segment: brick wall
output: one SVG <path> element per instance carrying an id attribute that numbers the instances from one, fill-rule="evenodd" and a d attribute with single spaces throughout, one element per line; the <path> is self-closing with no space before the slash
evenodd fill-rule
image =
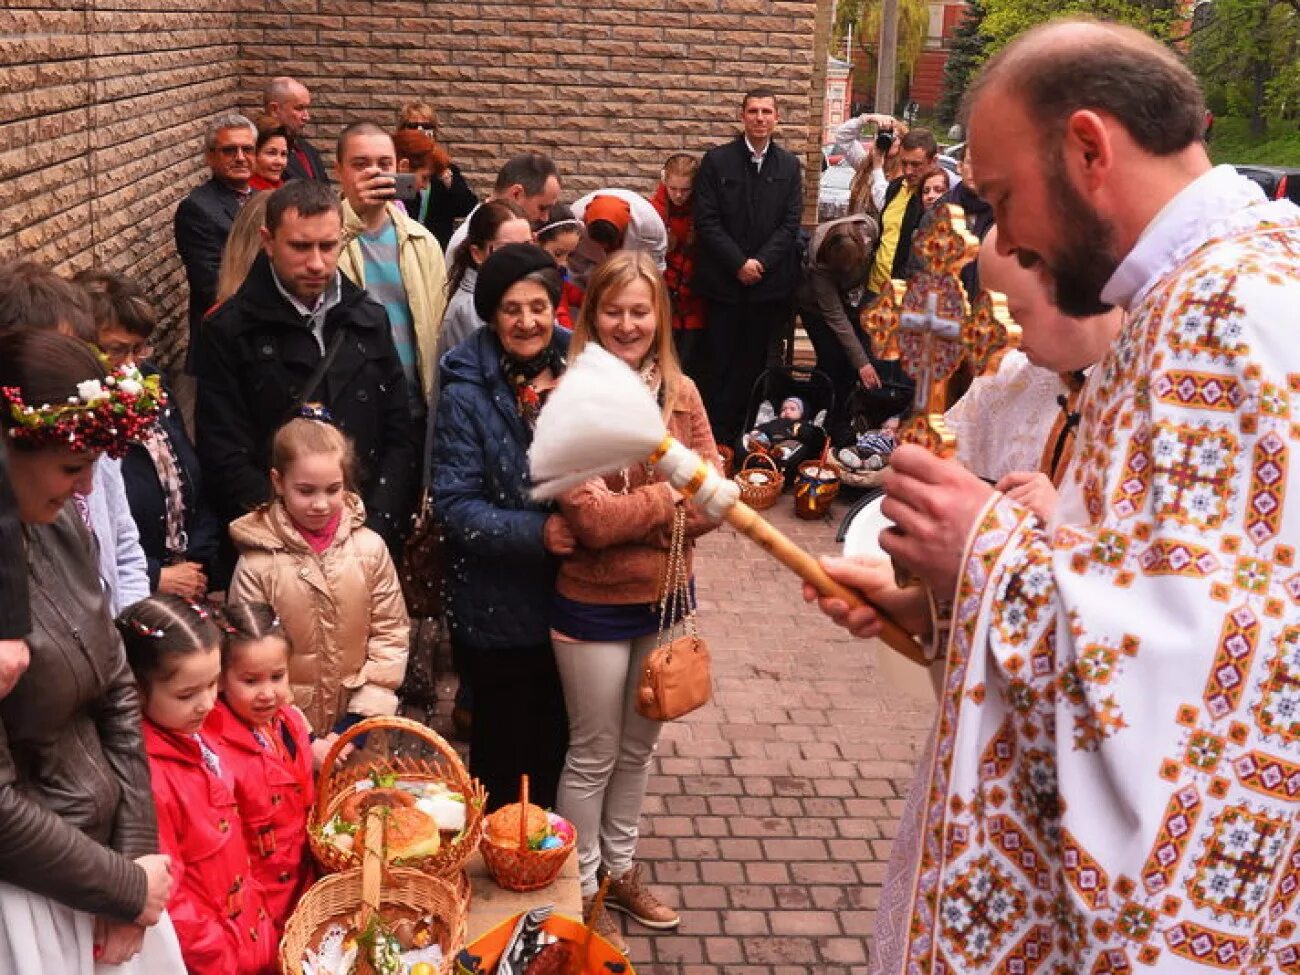
<path id="1" fill-rule="evenodd" d="M 529 147 L 552 153 L 564 177 L 566 201 L 601 185 L 650 191 L 663 158 L 674 150 L 701 151 L 735 133 L 739 96 L 749 86 L 768 83 L 782 93 L 783 141 L 820 169 L 808 122 L 821 119 L 813 36 L 823 34 L 826 0 L 484 0 L 473 2 L 367 0 L 6 0 L 0 22 L 0 257 L 31 256 L 67 272 L 95 264 L 134 274 L 147 285 L 167 322 L 181 319 L 186 293 L 169 226 L 174 205 L 204 174 L 199 145 L 205 119 L 226 108 L 257 109 L 263 82 L 277 73 L 293 73 L 312 89 L 315 115 L 310 132 L 326 154 L 340 126 L 363 116 L 390 125 L 401 102 L 418 96 L 441 108 L 442 137 L 478 192 L 486 193 L 502 158 Z"/>

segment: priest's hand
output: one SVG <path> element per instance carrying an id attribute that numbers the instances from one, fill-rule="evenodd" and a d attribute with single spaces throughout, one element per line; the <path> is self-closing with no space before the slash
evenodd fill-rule
<path id="1" fill-rule="evenodd" d="M 900 588 L 897 584 L 894 570 L 887 560 L 861 556 L 847 558 L 823 557 L 820 562 L 832 579 L 860 593 L 872 605 L 851 608 L 841 599 L 834 597 L 821 597 L 810 584 L 804 583 L 803 594 L 807 603 L 816 600 L 821 611 L 855 636 L 865 638 L 878 636 L 882 629 L 881 610 L 913 635 L 927 636 L 932 625 L 925 590 L 918 586 Z"/>
<path id="2" fill-rule="evenodd" d="M 955 461 L 941 459 L 913 444 L 902 444 L 894 451 L 882 481 L 886 496 L 880 512 L 895 524 L 880 534 L 881 547 L 894 559 L 917 576 L 942 602 L 953 597 L 965 545 L 979 515 L 994 490 Z"/>

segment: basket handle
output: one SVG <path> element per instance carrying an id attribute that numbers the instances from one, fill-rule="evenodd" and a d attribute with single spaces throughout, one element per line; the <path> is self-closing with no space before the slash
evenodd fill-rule
<path id="1" fill-rule="evenodd" d="M 748 455 L 742 465 L 742 471 L 751 469 L 751 463 L 764 462 L 775 473 L 780 473 L 779 469 L 774 460 L 767 453 L 756 451 Z"/>
<path id="2" fill-rule="evenodd" d="M 323 760 L 318 774 L 314 815 L 314 821 L 319 822 L 323 821 L 332 797 L 328 788 L 335 766 L 342 751 L 357 738 L 371 732 L 384 730 L 401 731 L 418 737 L 445 759 L 457 781 L 458 790 L 468 798 L 473 785 L 462 764 L 458 754 L 437 734 L 421 723 L 397 716 L 377 716 L 365 719 L 351 726 L 338 736 Z"/>
<path id="3" fill-rule="evenodd" d="M 362 901 L 360 911 L 361 931 L 368 927 L 371 917 L 378 912 L 381 904 L 382 881 L 385 857 L 387 817 L 379 807 L 373 807 L 366 816 L 365 841 L 362 866 Z"/>

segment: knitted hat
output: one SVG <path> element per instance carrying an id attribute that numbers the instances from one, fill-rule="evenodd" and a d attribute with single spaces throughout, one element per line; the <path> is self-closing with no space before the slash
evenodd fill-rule
<path id="1" fill-rule="evenodd" d="M 604 221 L 614 226 L 620 234 L 625 233 L 631 221 L 631 208 L 629 203 L 622 198 L 610 195 L 597 195 L 588 202 L 583 215 L 583 222 L 589 225 L 597 221 Z"/>
<path id="2" fill-rule="evenodd" d="M 532 244 L 507 244 L 494 251 L 479 268 L 474 289 L 474 305 L 476 313 L 485 322 L 491 323 L 504 294 L 518 281 L 534 271 L 549 270 L 553 272 L 544 283 L 553 306 L 558 306 L 561 284 L 558 269 L 552 257 L 540 247 Z"/>

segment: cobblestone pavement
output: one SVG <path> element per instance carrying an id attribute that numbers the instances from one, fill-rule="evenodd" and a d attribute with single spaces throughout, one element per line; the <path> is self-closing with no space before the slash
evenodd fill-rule
<path id="1" fill-rule="evenodd" d="M 884 645 L 854 640 L 802 601 L 796 578 L 749 541 L 726 526 L 703 540 L 696 561 L 701 626 L 713 652 L 715 703 L 665 728 L 643 816 L 639 857 L 649 864 L 659 894 L 682 910 L 682 926 L 672 934 L 654 934 L 623 920 L 635 966 L 641 975 L 791 975 L 809 972 L 830 975 L 865 973 L 875 910 L 898 814 L 933 713 L 928 703 L 902 695 L 878 677 L 874 657 Z M 845 508 L 837 504 L 830 522 L 799 522 L 787 494 L 767 514 L 779 527 L 817 555 L 836 552 L 835 528 Z"/>
<path id="2" fill-rule="evenodd" d="M 639 858 L 647 863 L 655 891 L 682 912 L 682 926 L 673 933 L 655 934 L 620 916 L 639 975 L 859 975 L 866 972 L 874 916 L 898 814 L 933 713 L 928 703 L 902 695 L 880 677 L 874 655 L 889 652 L 879 643 L 855 640 L 803 602 L 796 578 L 752 543 L 725 527 L 702 539 L 695 563 L 702 633 L 710 642 L 715 683 L 715 702 L 664 730 L 644 809 Z M 788 494 L 765 515 L 816 555 L 836 553 L 835 530 L 846 508 L 837 502 L 832 521 L 806 522 L 794 518 Z M 453 683 L 443 679 L 433 726 L 447 735 Z"/>

